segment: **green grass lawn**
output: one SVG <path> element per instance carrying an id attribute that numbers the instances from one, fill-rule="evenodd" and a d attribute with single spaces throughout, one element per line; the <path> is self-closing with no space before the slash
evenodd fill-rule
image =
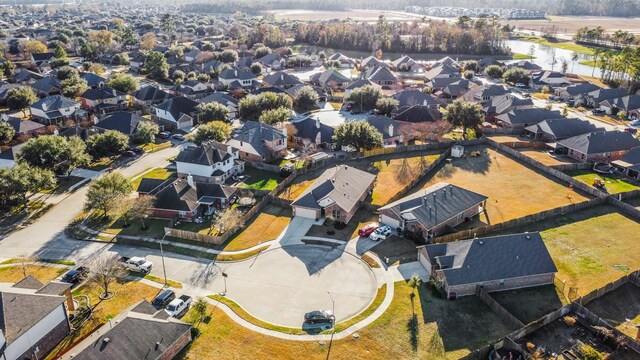
<path id="1" fill-rule="evenodd" d="M 515 60 L 526 60 L 533 59 L 537 58 L 535 56 L 531 56 L 527 54 L 515 53 L 514 52 L 512 58 Z"/>
<path id="2" fill-rule="evenodd" d="M 530 41 L 540 45 L 553 47 L 576 52 L 591 55 L 595 53 L 593 48 L 577 44 L 573 42 L 568 41 L 554 40 L 547 39 L 535 36 L 522 35 L 517 38 Z"/>
<path id="3" fill-rule="evenodd" d="M 598 64 L 593 60 L 584 60 L 579 62 L 580 64 L 592 67 L 598 67 Z"/>
<path id="4" fill-rule="evenodd" d="M 240 184 L 240 186 L 246 188 L 256 190 L 265 190 L 269 191 L 274 189 L 283 179 L 278 174 L 249 167 L 246 167 L 244 174 L 250 176 L 247 180 Z"/>
<path id="5" fill-rule="evenodd" d="M 595 178 L 599 178 L 605 182 L 607 192 L 612 194 L 626 192 L 638 189 L 638 186 L 632 183 L 621 177 L 613 176 L 606 176 L 602 174 L 599 174 L 589 170 L 576 170 L 572 171 L 566 171 L 565 173 L 575 179 L 587 184 L 587 185 L 592 186 Z"/>
<path id="6" fill-rule="evenodd" d="M 175 175 L 175 171 L 164 168 L 154 168 L 147 172 L 135 176 L 132 181 L 132 185 L 134 190 L 138 187 L 143 178 L 158 179 L 165 180 L 174 175 Z"/>
<path id="7" fill-rule="evenodd" d="M 148 219 L 144 221 L 148 229 L 144 230 L 141 229 L 141 222 L 137 221 L 133 221 L 130 225 L 125 227 L 122 219 L 118 219 L 107 225 L 107 227 L 103 226 L 103 232 L 114 235 L 142 236 L 144 237 L 161 238 L 164 234 L 164 227 L 168 225 L 170 221 L 163 219 Z M 99 227 L 91 226 L 94 229 L 99 230 Z"/>

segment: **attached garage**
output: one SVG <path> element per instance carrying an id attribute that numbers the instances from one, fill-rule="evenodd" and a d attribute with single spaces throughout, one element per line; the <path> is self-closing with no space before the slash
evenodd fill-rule
<path id="1" fill-rule="evenodd" d="M 384 214 L 381 214 L 380 219 L 380 223 L 386 225 L 390 226 L 393 229 L 400 227 L 400 221 L 394 218 Z"/>
<path id="2" fill-rule="evenodd" d="M 315 209 L 307 208 L 299 206 L 293 206 L 293 215 L 305 218 L 310 218 L 316 220 L 320 219 L 320 209 Z"/>

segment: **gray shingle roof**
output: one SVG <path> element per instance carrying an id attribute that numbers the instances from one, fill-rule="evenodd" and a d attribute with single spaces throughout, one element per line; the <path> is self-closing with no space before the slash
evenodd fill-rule
<path id="1" fill-rule="evenodd" d="M 32 108 L 38 109 L 46 112 L 50 112 L 75 106 L 79 106 L 79 103 L 73 100 L 67 98 L 61 95 L 53 95 L 42 99 L 35 103 L 30 106 Z M 46 110 L 42 109 L 44 104 L 46 106 Z"/>
<path id="2" fill-rule="evenodd" d="M 570 149 L 577 151 L 584 154 L 597 154 L 620 151 L 629 150 L 640 145 L 639 141 L 635 139 L 633 135 L 629 133 L 621 131 L 597 131 L 576 136 L 558 141 L 558 144 Z"/>
<path id="3" fill-rule="evenodd" d="M 485 201 L 488 197 L 448 183 L 440 182 L 396 201 L 380 208 L 380 211 L 389 211 L 394 214 L 397 219 L 403 218 L 407 221 L 416 221 L 421 224 L 424 228 L 429 229 L 433 228 Z"/>
<path id="4" fill-rule="evenodd" d="M 263 83 L 267 84 L 271 86 L 288 86 L 297 85 L 302 83 L 297 77 L 287 73 L 283 71 L 278 71 L 268 75 L 263 78 Z"/>
<path id="5" fill-rule="evenodd" d="M 286 137 L 281 130 L 263 123 L 252 121 L 246 121 L 241 128 L 233 131 L 231 139 L 226 143 L 233 147 L 241 150 L 242 151 L 263 156 L 268 153 L 268 148 L 265 144 L 265 140 L 272 142 L 280 140 L 286 141 Z"/>
<path id="6" fill-rule="evenodd" d="M 190 115 L 196 113 L 196 108 L 199 104 L 195 101 L 185 97 L 179 96 L 165 101 L 157 106 L 158 109 L 164 110 L 172 114 L 174 119 L 179 119 L 182 114 L 186 114 Z"/>
<path id="7" fill-rule="evenodd" d="M 133 113 L 121 111 L 119 111 L 112 114 L 108 117 L 102 120 L 95 125 L 95 127 L 107 130 L 115 130 L 120 132 L 126 135 L 130 136 L 135 134 L 137 127 L 140 122 L 150 121 L 142 117 Z"/>
<path id="8" fill-rule="evenodd" d="M 552 136 L 559 140 L 595 131 L 597 130 L 596 126 L 588 121 L 574 118 L 568 119 L 564 118 L 554 119 L 545 120 L 537 124 L 529 126 L 525 129 L 537 134 L 547 134 Z"/>
<path id="9" fill-rule="evenodd" d="M 1 328 L 9 344 L 18 338 L 58 307 L 65 302 L 66 298 L 61 296 L 28 294 L 8 291 L 4 291 L 0 293 L 0 330 Z"/>
<path id="10" fill-rule="evenodd" d="M 226 145 L 218 144 L 212 141 L 203 143 L 199 146 L 190 146 L 181 150 L 176 159 L 176 162 L 181 162 L 194 164 L 211 166 L 217 163 L 219 163 L 227 160 L 233 155 L 222 149 Z"/>
<path id="11" fill-rule="evenodd" d="M 364 75 L 366 79 L 376 82 L 379 81 L 396 81 L 399 79 L 385 66 L 375 66 L 367 69 Z"/>
<path id="12" fill-rule="evenodd" d="M 332 127 L 324 124 L 320 122 L 318 128 L 318 121 L 310 117 L 300 121 L 296 122 L 292 124 L 297 130 L 296 136 L 300 138 L 308 139 L 314 143 L 334 143 L 333 136 L 335 129 Z"/>
<path id="13" fill-rule="evenodd" d="M 81 96 L 82 98 L 90 100 L 100 100 L 111 99 L 117 97 L 126 95 L 126 94 L 117 90 L 107 87 L 98 87 L 100 88 L 90 89 L 84 92 Z"/>
<path id="14" fill-rule="evenodd" d="M 439 112 L 427 106 L 421 105 L 416 105 L 406 108 L 402 109 L 398 109 L 399 113 L 392 118 L 395 120 L 415 123 L 420 122 L 434 122 L 440 120 L 442 116 Z"/>
<path id="15" fill-rule="evenodd" d="M 315 209 L 323 208 L 335 203 L 342 209 L 349 212 L 357 205 L 360 198 L 368 189 L 375 179 L 376 175 L 345 165 L 341 165 L 326 170 L 292 203 L 292 206 L 297 206 Z"/>
<path id="16" fill-rule="evenodd" d="M 542 121 L 550 119 L 557 119 L 562 117 L 560 111 L 553 111 L 545 109 L 531 109 L 513 110 L 507 113 L 496 116 L 496 118 L 502 121 L 513 125 L 520 124 L 528 124 L 526 125 L 536 124 Z"/>
<path id="17" fill-rule="evenodd" d="M 430 259 L 434 263 L 440 259 L 452 267 L 442 270 L 448 285 L 476 284 L 488 281 L 508 279 L 534 275 L 556 273 L 557 269 L 539 233 L 535 232 L 460 241 L 443 244 L 427 245 L 426 249 Z"/>
<path id="18" fill-rule="evenodd" d="M 399 103 L 399 107 L 418 105 L 437 106 L 440 104 L 434 97 L 421 91 L 417 90 L 405 90 L 392 95 Z"/>

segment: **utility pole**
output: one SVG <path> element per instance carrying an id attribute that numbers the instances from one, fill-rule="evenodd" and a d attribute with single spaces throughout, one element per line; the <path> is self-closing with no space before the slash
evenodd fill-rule
<path id="1" fill-rule="evenodd" d="M 169 235 L 169 232 L 165 232 L 165 233 L 161 240 L 160 245 L 161 256 L 163 269 L 164 281 L 164 287 L 167 287 L 167 282 L 166 269 L 164 257 L 163 248 L 163 243 L 166 236 Z"/>
<path id="2" fill-rule="evenodd" d="M 332 303 L 332 312 L 334 316 L 334 319 L 332 325 L 332 332 L 330 340 L 330 342 L 326 359 L 328 360 L 329 358 L 332 345 L 332 341 L 335 333 L 335 302 L 330 292 L 328 290 L 327 293 L 331 299 Z"/>

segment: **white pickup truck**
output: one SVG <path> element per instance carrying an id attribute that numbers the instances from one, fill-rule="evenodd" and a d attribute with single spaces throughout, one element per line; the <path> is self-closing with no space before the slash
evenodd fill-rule
<path id="1" fill-rule="evenodd" d="M 126 257 L 121 257 L 120 261 L 123 267 L 129 270 L 137 272 L 145 273 L 145 274 L 150 272 L 153 266 L 153 263 L 147 260 L 143 257 L 132 257 L 130 258 Z"/>
<path id="2" fill-rule="evenodd" d="M 164 310 L 168 314 L 173 317 L 177 317 L 187 311 L 191 305 L 193 301 L 191 297 L 186 295 L 183 295 L 178 298 L 171 301 Z"/>

